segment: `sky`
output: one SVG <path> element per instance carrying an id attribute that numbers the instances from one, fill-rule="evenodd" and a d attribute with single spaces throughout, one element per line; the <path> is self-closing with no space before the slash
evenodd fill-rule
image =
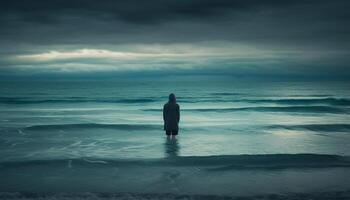
<path id="1" fill-rule="evenodd" d="M 295 0 L 291 1 L 271 0 L 108 0 L 37 0 L 33 1 L 11 0 L 1 0 L 0 7 L 0 79 L 14 79 L 26 77 L 88 77 L 92 78 L 97 77 L 190 76 L 217 76 L 271 78 L 298 77 L 332 79 L 350 79 L 350 0 Z"/>

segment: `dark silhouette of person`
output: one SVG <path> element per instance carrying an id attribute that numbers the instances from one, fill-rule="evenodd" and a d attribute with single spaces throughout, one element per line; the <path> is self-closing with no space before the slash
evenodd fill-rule
<path id="1" fill-rule="evenodd" d="M 164 105 L 163 110 L 164 130 L 166 131 L 166 135 L 169 137 L 171 137 L 171 135 L 174 139 L 175 137 L 178 133 L 178 129 L 179 129 L 178 125 L 180 118 L 180 108 L 176 101 L 175 95 L 172 92 L 169 96 L 169 98 L 168 102 Z"/>

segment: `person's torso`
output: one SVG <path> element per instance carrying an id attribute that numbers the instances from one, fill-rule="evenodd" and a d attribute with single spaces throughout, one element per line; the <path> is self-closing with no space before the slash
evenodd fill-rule
<path id="1" fill-rule="evenodd" d="M 166 116 L 168 120 L 171 120 L 176 119 L 177 115 L 178 105 L 175 103 L 168 103 L 170 102 L 166 103 L 165 107 L 166 109 L 167 116 Z"/>

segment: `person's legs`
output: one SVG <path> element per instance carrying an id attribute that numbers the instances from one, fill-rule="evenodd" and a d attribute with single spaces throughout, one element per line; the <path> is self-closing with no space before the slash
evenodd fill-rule
<path id="1" fill-rule="evenodd" d="M 171 131 L 170 130 L 166 130 L 166 134 L 169 139 L 171 136 Z"/>
<path id="2" fill-rule="evenodd" d="M 171 135 L 172 133 L 172 138 L 175 139 L 176 137 L 177 134 L 178 136 L 178 130 L 172 130 L 172 131 Z"/>

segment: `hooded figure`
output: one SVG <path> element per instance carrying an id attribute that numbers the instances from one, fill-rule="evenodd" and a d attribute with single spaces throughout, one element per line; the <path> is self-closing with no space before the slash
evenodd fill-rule
<path id="1" fill-rule="evenodd" d="M 169 96 L 169 98 L 168 102 L 164 105 L 163 110 L 164 129 L 166 132 L 166 133 L 168 136 L 173 135 L 177 135 L 178 133 L 178 125 L 180 118 L 180 110 L 179 106 L 176 102 L 176 99 L 174 94 L 172 92 Z"/>

